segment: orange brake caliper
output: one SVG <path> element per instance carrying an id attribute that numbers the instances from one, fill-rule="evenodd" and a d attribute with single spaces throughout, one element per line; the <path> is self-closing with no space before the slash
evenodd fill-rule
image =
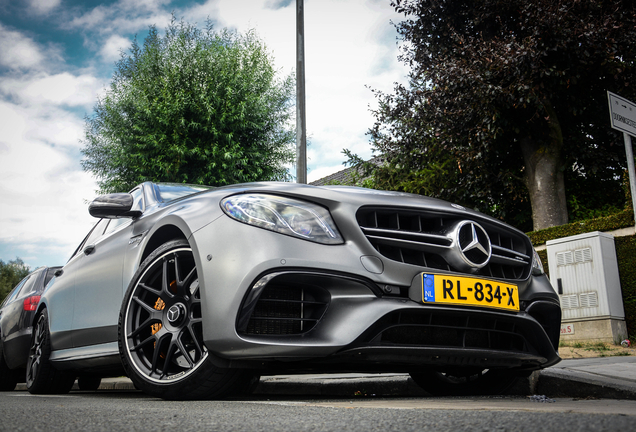
<path id="1" fill-rule="evenodd" d="M 154 306 L 154 309 L 160 311 L 164 309 L 165 307 L 165 302 L 159 297 L 156 302 Z M 152 335 L 154 335 L 162 328 L 162 324 L 160 323 L 156 323 L 151 326 L 152 331 Z"/>
<path id="2" fill-rule="evenodd" d="M 164 301 L 159 297 L 158 297 L 154 305 L 154 309 L 160 311 L 164 309 L 166 305 Z M 162 323 L 156 323 L 151 325 L 151 332 L 154 336 L 162 327 Z M 177 281 L 172 281 L 169 286 L 170 290 L 174 293 L 176 290 L 175 286 Z M 161 355 L 161 358 L 164 358 L 163 352 Z M 156 340 L 153 345 L 156 347 Z"/>

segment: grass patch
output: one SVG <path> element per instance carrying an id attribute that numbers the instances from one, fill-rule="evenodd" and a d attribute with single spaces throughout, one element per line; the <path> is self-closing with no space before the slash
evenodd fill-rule
<path id="1" fill-rule="evenodd" d="M 636 354 L 635 349 L 626 349 L 619 345 L 615 345 L 611 343 L 601 342 L 565 342 L 561 341 L 559 345 L 562 348 L 568 348 L 569 350 L 564 358 L 598 357 L 623 356 L 631 356 Z M 584 352 L 587 352 L 591 354 L 585 354 Z"/>
<path id="2" fill-rule="evenodd" d="M 606 343 L 600 342 L 596 342 L 598 343 L 591 343 L 584 347 L 585 350 L 592 351 L 604 352 L 611 351 L 611 349 Z"/>

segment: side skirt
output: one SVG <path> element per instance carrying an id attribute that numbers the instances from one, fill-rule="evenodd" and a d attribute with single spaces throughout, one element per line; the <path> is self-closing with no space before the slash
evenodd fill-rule
<path id="1" fill-rule="evenodd" d="M 119 376 L 124 375 L 124 370 L 122 365 L 117 342 L 109 343 L 55 351 L 51 353 L 50 360 L 58 370 L 71 370 L 79 372 L 86 372 L 96 374 L 103 376 Z"/>

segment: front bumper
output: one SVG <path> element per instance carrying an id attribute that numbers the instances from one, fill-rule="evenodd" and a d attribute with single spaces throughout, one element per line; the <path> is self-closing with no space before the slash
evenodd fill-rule
<path id="1" fill-rule="evenodd" d="M 340 368 L 344 370 L 406 370 L 418 365 L 449 366 L 511 367 L 530 370 L 550 366 L 560 360 L 556 352 L 560 319 L 559 300 L 544 276 L 531 278 L 518 285 L 523 311 L 515 313 L 478 308 L 425 305 L 408 297 L 412 280 L 426 268 L 385 259 L 362 236 L 348 235 L 346 244 L 329 246 L 309 242 L 246 225 L 222 216 L 193 234 L 190 240 L 195 252 L 202 291 L 203 336 L 209 352 L 229 367 L 257 367 L 283 363 L 288 368 Z"/>

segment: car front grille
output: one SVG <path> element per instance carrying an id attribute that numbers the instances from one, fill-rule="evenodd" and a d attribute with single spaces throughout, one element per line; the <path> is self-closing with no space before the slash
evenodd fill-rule
<path id="1" fill-rule="evenodd" d="M 447 258 L 449 254 L 456 253 L 452 249 L 452 240 L 446 235 L 458 222 L 470 219 L 470 217 L 456 214 L 422 211 L 398 208 L 361 207 L 356 214 L 358 224 L 368 240 L 377 251 L 387 259 L 437 270 L 462 272 L 461 270 L 453 267 Z M 529 276 L 532 264 L 532 245 L 523 235 L 504 226 L 480 219 L 475 221 L 486 230 L 492 245 L 492 255 L 487 265 L 474 271 L 473 274 L 509 280 L 523 280 Z"/>

